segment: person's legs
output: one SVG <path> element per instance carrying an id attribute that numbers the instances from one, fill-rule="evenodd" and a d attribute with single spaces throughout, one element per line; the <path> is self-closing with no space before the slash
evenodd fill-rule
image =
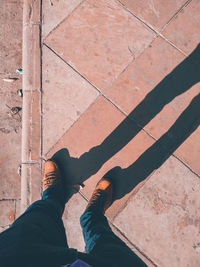
<path id="1" fill-rule="evenodd" d="M 77 250 L 68 248 L 65 230 L 62 220 L 62 216 L 65 205 L 60 189 L 57 185 L 51 183 L 51 187 L 46 187 L 41 200 L 34 202 L 12 225 L 9 229 L 0 234 L 0 258 L 1 266 L 5 267 L 10 266 L 44 266 L 57 266 L 61 266 L 74 261 L 77 259 Z"/>
<path id="2" fill-rule="evenodd" d="M 111 203 L 112 195 L 112 187 L 111 183 L 105 184 L 105 182 L 100 181 L 95 190 L 85 211 L 81 217 L 80 220 L 81 225 L 86 246 L 85 247 L 86 252 L 88 256 L 92 256 L 102 262 L 103 266 L 111 266 L 115 267 L 120 266 L 132 266 L 141 267 L 146 265 L 125 243 L 114 234 L 109 225 L 107 219 L 104 215 L 105 210 L 108 208 Z M 93 266 L 101 266 L 98 262 Z"/>
<path id="3" fill-rule="evenodd" d="M 98 258 L 104 261 L 104 266 L 134 266 L 138 267 L 147 265 L 135 254 L 132 251 L 125 243 L 114 234 L 109 225 L 106 217 L 100 212 L 93 210 L 87 209 L 83 214 L 80 219 L 82 230 L 83 228 L 83 234 L 86 246 L 85 249 L 88 254 Z"/>

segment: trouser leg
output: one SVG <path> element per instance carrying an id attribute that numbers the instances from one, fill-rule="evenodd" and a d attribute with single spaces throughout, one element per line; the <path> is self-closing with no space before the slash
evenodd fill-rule
<path id="1" fill-rule="evenodd" d="M 50 198 L 44 196 L 42 200 L 37 201 L 30 206 L 23 215 L 18 218 L 9 229 L 0 234 L 0 258 L 1 266 L 27 266 L 61 266 L 65 264 L 73 262 L 77 257 L 77 250 L 68 248 L 65 230 L 62 220 L 62 214 L 64 210 L 64 206 L 56 199 L 54 197 Z"/>
<path id="2" fill-rule="evenodd" d="M 87 209 L 83 214 L 80 219 L 80 221 L 86 246 L 85 249 L 88 255 L 95 257 L 105 264 L 101 266 L 134 266 L 141 267 L 146 265 L 126 244 L 113 233 L 108 223 L 107 218 L 100 212 L 94 210 L 96 209 Z"/>

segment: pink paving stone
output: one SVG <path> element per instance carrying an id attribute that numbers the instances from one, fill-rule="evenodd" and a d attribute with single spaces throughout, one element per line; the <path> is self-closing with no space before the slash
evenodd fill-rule
<path id="1" fill-rule="evenodd" d="M 15 201 L 13 200 L 1 200 L 0 203 L 0 226 L 4 227 L 12 224 L 15 218 Z"/>
<path id="2" fill-rule="evenodd" d="M 144 53 L 129 66 L 125 72 L 123 72 L 108 91 L 106 95 L 120 107 L 125 113 L 130 115 L 130 117 L 137 121 L 144 127 L 157 139 L 169 129 L 188 105 L 193 98 L 199 91 L 199 84 L 195 85 L 198 81 L 198 77 L 185 79 L 182 77 L 187 77 L 186 75 L 191 67 L 196 68 L 192 63 L 179 65 L 185 67 L 177 71 L 175 69 L 181 62 L 185 58 L 182 54 L 162 39 L 158 37 L 145 51 Z M 189 79 L 192 80 L 191 84 L 195 86 L 187 88 L 185 88 L 185 84 Z M 173 78 L 177 76 L 177 80 L 171 79 L 171 76 L 166 76 L 171 73 L 174 74 Z M 159 108 L 159 102 L 167 105 L 163 105 L 163 109 Z M 169 104 L 167 98 L 167 97 L 171 95 Z M 142 100 L 146 99 L 145 98 L 150 100 L 146 102 Z M 169 95 L 164 92 L 169 90 Z M 152 93 L 148 95 L 151 91 Z M 149 112 L 151 111 L 153 115 Z"/>
<path id="3" fill-rule="evenodd" d="M 200 1 L 198 0 L 192 0 L 183 10 L 183 11 L 178 14 L 170 23 L 165 30 L 164 29 L 163 35 L 171 41 L 180 49 L 181 49 L 187 54 L 191 53 L 194 48 L 199 44 L 200 40 L 200 15 L 199 17 L 200 11 Z"/>
<path id="4" fill-rule="evenodd" d="M 41 168 L 39 163 L 22 163 L 22 173 L 25 175 L 21 178 L 23 178 L 21 182 L 21 202 L 20 213 L 24 212 L 29 205 L 38 200 L 41 199 L 41 189 L 42 181 Z M 17 216 L 19 214 L 18 212 Z"/>
<path id="5" fill-rule="evenodd" d="M 16 208 L 15 219 L 17 219 L 21 214 L 21 200 L 19 199 L 17 200 L 16 201 Z"/>
<path id="6" fill-rule="evenodd" d="M 118 0 L 126 7 L 137 16 L 146 22 L 150 24 L 156 29 L 160 31 L 168 22 L 173 16 L 182 6 L 186 1 L 184 0 L 167 0 L 169 1 L 161 0 L 153 0 L 149 1 L 141 0 L 134 1 L 130 0 Z"/>
<path id="7" fill-rule="evenodd" d="M 66 206 L 65 211 L 63 216 L 63 220 L 66 231 L 67 238 L 68 244 L 70 248 L 74 248 L 80 251 L 84 252 L 85 248 L 85 245 L 80 224 L 80 217 L 84 211 L 87 205 L 87 202 L 79 193 L 74 195 L 73 196 L 69 201 Z"/>
<path id="8" fill-rule="evenodd" d="M 199 162 L 200 154 L 200 141 L 199 143 L 200 137 L 200 127 L 198 127 L 194 133 L 192 133 L 190 137 L 176 150 L 174 154 L 190 167 L 190 168 L 200 176 L 200 166 Z"/>
<path id="9" fill-rule="evenodd" d="M 41 100 L 41 95 L 40 91 L 34 90 L 35 91 L 30 90 L 26 91 L 24 89 L 23 94 L 24 103 L 23 107 L 26 112 L 24 113 L 23 120 L 23 126 L 26 130 L 22 141 L 24 142 L 22 154 L 22 162 L 31 161 L 31 160 L 36 161 L 40 160 L 41 154 Z"/>
<path id="10" fill-rule="evenodd" d="M 104 97 L 100 96 L 97 100 L 65 134 L 47 156 L 50 157 L 58 150 L 64 148 L 68 148 L 71 159 L 67 162 L 68 168 L 66 175 L 70 181 L 75 183 L 80 182 L 80 178 L 84 180 L 90 177 L 87 181 L 84 182 L 85 186 L 82 192 L 88 199 L 91 195 L 97 182 L 107 171 L 116 166 L 121 166 L 122 168 L 126 168 L 136 161 L 139 156 L 155 141 L 142 131 L 138 135 L 139 128 L 131 122 L 124 122 L 125 116 L 108 101 Z M 127 194 L 123 199 L 116 201 L 107 214 L 111 220 L 123 206 L 130 194 Z M 130 184 L 135 183 L 141 180 L 137 176 L 137 172 L 135 171 L 135 178 L 133 171 L 131 177 L 125 181 Z M 126 187 L 125 183 L 122 187 Z"/>
<path id="11" fill-rule="evenodd" d="M 141 258 L 143 262 L 145 262 L 148 267 L 155 267 L 155 266 L 150 260 L 146 258 L 146 254 L 145 256 L 139 252 L 133 244 L 124 236 L 122 234 L 117 228 L 117 227 L 110 223 L 110 224 L 112 230 L 115 234 L 116 235 L 133 251 L 136 255 Z"/>
<path id="12" fill-rule="evenodd" d="M 200 200 L 199 195 L 200 185 L 199 178 L 196 176 L 186 167 L 174 157 L 170 157 L 151 177 L 135 196 L 131 198 L 121 213 L 115 218 L 114 223 L 127 237 L 132 243 L 137 245 L 137 247 L 147 255 L 159 266 L 167 267 L 170 266 L 174 267 L 181 266 L 185 267 L 188 266 L 198 267 L 200 264 L 199 249 L 200 229 L 199 225 L 200 219 Z"/>
<path id="13" fill-rule="evenodd" d="M 9 199 L 20 198 L 20 194 L 21 186 L 20 188 L 21 179 L 17 172 L 19 166 L 21 162 L 20 156 L 21 152 L 21 146 L 20 148 L 21 140 L 17 134 L 14 131 L 7 134 L 6 139 L 5 137 L 5 133 L 0 133 L 1 152 L 0 157 L 1 155 L 0 164 L 0 171 L 1 169 L 0 182 L 1 185 L 0 190 L 0 199 Z M 19 131 L 20 135 L 21 131 Z M 9 141 L 8 143 L 8 139 L 9 137 Z"/>
<path id="14" fill-rule="evenodd" d="M 100 1 L 96 0 L 89 0 L 83 2 L 80 6 L 49 35 L 45 42 L 63 58 L 91 82 L 102 90 L 106 90 L 123 70 L 125 69 L 127 65 L 140 55 L 143 51 L 155 37 L 155 33 L 153 32 L 128 12 L 118 3 L 112 0 L 104 0 Z"/>
<path id="15" fill-rule="evenodd" d="M 51 31 L 63 20 L 68 16 L 69 16 L 74 9 L 83 1 L 81 0 L 67 0 L 69 1 L 61 0 L 57 1 L 53 0 L 48 0 L 50 1 L 43 1 L 42 4 L 43 17 L 42 22 L 42 34 L 44 39 L 49 33 Z"/>
<path id="16" fill-rule="evenodd" d="M 99 95 L 98 91 L 78 74 L 70 67 L 51 51 L 47 47 L 43 46 L 43 97 L 42 95 L 43 102 L 43 154 L 47 153 L 52 146 L 59 140 L 66 131 L 80 116 L 93 102 Z"/>

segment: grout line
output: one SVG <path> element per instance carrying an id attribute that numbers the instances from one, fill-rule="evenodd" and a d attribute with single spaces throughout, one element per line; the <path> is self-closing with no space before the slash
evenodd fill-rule
<path id="1" fill-rule="evenodd" d="M 58 57 L 66 64 L 74 71 L 78 74 L 91 85 L 101 94 L 102 94 L 101 90 L 99 89 L 93 84 L 85 77 L 77 70 L 65 60 L 50 47 L 45 43 L 42 44 L 47 47 L 51 52 L 52 50 L 52 54 L 53 53 Z"/>
<path id="2" fill-rule="evenodd" d="M 45 46 L 49 49 L 64 62 L 85 80 L 91 85 L 99 92 L 100 96 L 103 96 L 108 101 L 119 111 L 124 115 L 131 121 L 136 124 L 140 129 L 141 127 L 141 131 L 143 131 L 151 138 L 156 141 L 158 140 L 150 133 L 144 128 L 136 121 L 128 117 L 129 115 L 120 108 L 113 100 L 109 98 L 97 87 L 86 78 L 77 70 L 66 61 L 51 48 L 46 44 L 44 43 Z M 56 144 L 52 146 L 52 148 L 45 154 L 48 154 L 50 150 L 54 147 L 72 126 L 79 120 L 81 116 L 70 126 L 70 127 L 56 143 Z M 199 177 L 199 175 L 194 172 L 191 168 L 177 157 L 175 156 L 178 159 L 190 170 Z M 173 43 L 169 43 L 173 46 L 178 50 L 179 50 Z M 96 100 L 88 107 L 88 108 L 93 104 L 94 104 Z M 88 110 L 86 110 L 82 115 L 87 111 Z M 182 53 L 183 53 L 181 50 L 179 51 Z M 174 154 L 170 154 L 173 156 L 174 156 Z M 162 37 L 161 35 L 160 37 Z M 164 39 L 164 36 L 163 37 Z"/>
<path id="3" fill-rule="evenodd" d="M 67 132 L 74 126 L 77 122 L 87 111 L 91 106 L 95 104 L 97 100 L 100 96 L 100 95 L 94 100 L 96 101 L 93 101 L 83 113 L 75 120 L 72 124 L 63 134 L 51 147 L 43 156 L 42 154 L 42 159 L 45 160 L 46 160 L 46 156 L 51 150 L 55 148 L 55 147 L 58 143 L 64 136 L 66 133 Z"/>
<path id="4" fill-rule="evenodd" d="M 158 267 L 158 265 L 156 264 L 143 252 L 133 243 L 129 240 L 123 232 L 113 223 L 109 221 L 110 224 L 114 227 L 116 231 L 126 239 L 130 245 L 134 247 L 140 254 L 152 264 L 156 267 Z"/>
<path id="5" fill-rule="evenodd" d="M 25 23 L 24 22 L 23 27 L 32 26 L 36 25 L 37 26 L 41 26 L 41 22 L 37 21 L 39 22 L 33 22 Z"/>
<path id="6" fill-rule="evenodd" d="M 187 168 L 194 174 L 199 178 L 200 178 L 200 175 L 191 169 L 191 167 L 177 156 L 173 153 L 172 156 L 178 160 Z"/>
<path id="7" fill-rule="evenodd" d="M 161 30 L 162 33 L 166 28 L 177 15 L 188 5 L 189 5 L 192 0 L 187 0 L 174 14 L 169 20 L 163 27 Z"/>
<path id="8" fill-rule="evenodd" d="M 79 192 L 78 192 L 84 200 L 88 202 L 89 200 L 81 191 L 80 189 Z"/>
<path id="9" fill-rule="evenodd" d="M 43 41 L 44 42 L 54 30 L 55 30 L 66 20 L 80 7 L 78 6 L 80 6 L 87 0 L 81 0 L 81 1 L 68 15 L 62 20 L 51 30 L 50 31 L 44 38 Z M 42 23 L 42 20 L 41 21 Z"/>
<path id="10" fill-rule="evenodd" d="M 28 165 L 32 164 L 30 165 L 38 164 L 41 162 L 39 161 L 29 160 L 31 161 L 25 161 L 21 162 L 21 164 L 26 165 L 26 164 Z"/>
<path id="11" fill-rule="evenodd" d="M 163 36 L 161 32 L 163 31 L 162 29 L 160 33 L 158 30 L 157 30 L 150 24 L 141 18 L 139 17 L 130 10 L 118 0 L 114 0 L 116 1 L 128 12 L 138 20 L 141 22 L 147 27 L 155 33 L 156 33 L 157 37 L 160 37 L 170 44 L 172 46 L 175 48 L 185 56 L 186 56 L 188 55 L 183 52 L 185 51 L 183 51 L 174 44 L 164 36 Z M 193 0 L 189 0 L 185 3 L 192 1 Z"/>

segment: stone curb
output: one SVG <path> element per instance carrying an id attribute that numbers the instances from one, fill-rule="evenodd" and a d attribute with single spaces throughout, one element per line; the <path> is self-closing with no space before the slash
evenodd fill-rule
<path id="1" fill-rule="evenodd" d="M 40 39 L 41 27 L 41 0 L 25 0 L 23 7 L 23 38 L 22 55 L 23 77 L 23 82 L 22 86 L 23 92 L 23 101 L 22 124 L 22 152 L 21 157 L 22 161 L 21 174 L 21 213 L 34 201 L 40 197 L 40 192 L 41 154 L 41 43 Z M 34 179 L 34 183 L 32 183 L 32 179 Z"/>

